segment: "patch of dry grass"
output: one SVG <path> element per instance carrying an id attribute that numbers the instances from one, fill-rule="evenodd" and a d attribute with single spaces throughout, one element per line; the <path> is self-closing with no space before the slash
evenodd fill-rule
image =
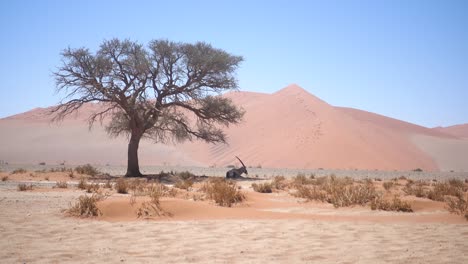
<path id="1" fill-rule="evenodd" d="M 66 181 L 57 181 L 55 186 L 53 187 L 60 188 L 68 188 L 68 185 Z"/>
<path id="2" fill-rule="evenodd" d="M 266 183 L 258 183 L 260 184 L 254 183 L 252 185 L 252 189 L 253 187 L 254 191 L 261 193 L 272 193 L 272 184 L 268 182 L 264 182 Z"/>
<path id="3" fill-rule="evenodd" d="M 383 186 L 386 191 L 390 191 L 390 189 L 392 189 L 394 185 L 394 182 L 392 181 L 387 181 L 389 182 L 385 182 L 384 181 Z"/>
<path id="4" fill-rule="evenodd" d="M 272 188 L 276 189 L 277 190 L 283 190 L 287 189 L 289 184 L 287 182 L 285 177 L 283 176 L 275 176 L 272 181 Z"/>
<path id="5" fill-rule="evenodd" d="M 233 181 L 227 180 L 223 178 L 212 178 L 203 185 L 202 189 L 206 194 L 208 199 L 214 200 L 216 204 L 222 206 L 231 207 L 233 204 L 242 202 L 246 198 L 239 190 L 236 183 Z"/>
<path id="6" fill-rule="evenodd" d="M 193 179 L 189 178 L 185 179 L 181 179 L 175 182 L 174 187 L 181 189 L 188 190 L 192 187 L 194 183 Z"/>
<path id="7" fill-rule="evenodd" d="M 80 177 L 80 180 L 77 186 L 78 188 L 82 190 L 86 189 L 87 185 L 87 184 L 86 180 L 82 177 L 81 179 Z"/>
<path id="8" fill-rule="evenodd" d="M 70 216 L 81 217 L 95 217 L 101 215 L 102 215 L 102 213 L 97 206 L 97 202 L 104 199 L 104 196 L 101 195 L 96 193 L 92 193 L 94 194 L 90 196 L 84 195 L 80 196 L 75 204 L 71 205 L 69 209 L 65 210 L 65 213 Z"/>
<path id="9" fill-rule="evenodd" d="M 151 200 L 147 202 L 143 202 L 141 206 L 138 210 L 136 215 L 140 218 L 141 217 L 170 216 L 172 215 L 168 212 L 164 211 L 160 204 L 160 199 L 164 194 L 164 190 L 158 186 L 154 186 L 151 190 L 149 194 Z"/>
<path id="10" fill-rule="evenodd" d="M 413 212 L 413 210 L 410 203 L 402 200 L 397 196 L 393 196 L 395 197 L 391 200 L 387 200 L 385 199 L 381 196 L 377 196 L 371 203 L 371 209 L 374 210 L 392 211 L 405 212 Z"/>
<path id="11" fill-rule="evenodd" d="M 467 221 L 468 219 L 468 195 L 466 192 L 465 195 L 461 194 L 455 197 L 446 197 L 447 208 L 451 214 L 452 213 L 464 216 Z"/>
<path id="12" fill-rule="evenodd" d="M 24 191 L 33 190 L 33 188 L 34 188 L 32 184 L 30 184 L 20 183 L 19 185 L 18 183 L 17 190 L 20 191 Z"/>
<path id="13" fill-rule="evenodd" d="M 116 189 L 117 193 L 126 194 L 128 193 L 129 187 L 129 183 L 123 178 L 119 178 L 116 182 L 115 187 L 115 191 Z"/>
<path id="14" fill-rule="evenodd" d="M 14 170 L 10 173 L 13 174 L 18 174 L 27 173 L 27 170 L 26 170 L 22 168 L 19 168 Z"/>
<path id="15" fill-rule="evenodd" d="M 91 165 L 89 164 L 85 164 L 87 165 L 82 165 L 75 167 L 75 171 L 80 174 L 86 175 L 95 176 L 98 174 L 99 174 L 99 170 Z"/>
<path id="16" fill-rule="evenodd" d="M 2 177 L 1 180 L 3 181 L 7 181 L 9 177 L 6 175 Z"/>

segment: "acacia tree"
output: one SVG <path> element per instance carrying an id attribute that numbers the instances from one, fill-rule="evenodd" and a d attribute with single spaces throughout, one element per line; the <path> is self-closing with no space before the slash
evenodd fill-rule
<path id="1" fill-rule="evenodd" d="M 106 124 L 106 131 L 112 136 L 127 135 L 129 139 L 128 150 L 127 177 L 141 177 L 138 160 L 138 149 L 140 140 L 145 137 L 163 143 L 200 139 L 210 143 L 226 142 L 226 136 L 221 128 L 241 122 L 244 111 L 227 98 L 221 96 L 221 92 L 237 89 L 236 70 L 243 59 L 239 56 L 234 56 L 220 49 L 217 49 L 206 43 L 200 42 L 193 44 L 172 42 L 165 40 L 153 40 L 147 46 L 128 40 L 113 39 L 109 41 L 104 41 L 96 53 L 91 53 L 88 48 L 65 49 L 62 54 L 62 64 L 54 74 L 57 86 L 57 92 L 66 94 L 59 105 L 53 109 L 54 119 L 59 120 L 76 111 L 88 102 L 101 102 L 100 110 L 90 115 L 89 120 L 90 127 L 97 121 L 103 122 L 110 115 L 111 121 Z"/>

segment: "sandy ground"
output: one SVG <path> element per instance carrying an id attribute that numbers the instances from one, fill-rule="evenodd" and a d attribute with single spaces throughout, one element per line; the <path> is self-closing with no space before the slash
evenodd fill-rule
<path id="1" fill-rule="evenodd" d="M 267 262 L 282 263 L 468 263 L 466 252 L 468 244 L 468 222 L 459 216 L 448 214 L 441 203 L 417 201 L 414 205 L 415 213 L 394 213 L 374 211 L 361 207 L 337 209 L 325 204 L 301 203 L 290 196 L 281 193 L 261 194 L 251 192 L 248 188 L 249 183 L 241 183 L 247 196 L 247 203 L 231 208 L 223 208 L 206 201 L 202 202 L 169 198 L 162 199 L 162 207 L 173 212 L 174 216 L 155 220 L 144 220 L 120 213 L 125 206 L 129 207 L 129 195 L 115 194 L 100 204 L 105 215 L 97 219 L 80 219 L 67 217 L 60 211 L 85 192 L 75 189 L 37 189 L 25 192 L 16 191 L 16 182 L 0 182 L 0 258 L 2 263 L 225 263 L 263 263 Z"/>

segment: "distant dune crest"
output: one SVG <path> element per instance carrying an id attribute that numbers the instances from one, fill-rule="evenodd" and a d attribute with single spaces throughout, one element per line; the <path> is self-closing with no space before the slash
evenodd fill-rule
<path id="1" fill-rule="evenodd" d="M 178 145 L 162 145 L 144 141 L 140 146 L 140 161 L 142 165 L 160 165 L 164 164 L 198 166 L 217 166 L 236 165 L 235 155 L 240 156 L 247 166 L 257 166 L 277 168 L 312 168 L 406 170 L 418 168 L 429 170 L 449 169 L 442 160 L 456 160 L 461 153 L 468 154 L 468 124 L 444 128 L 431 129 L 380 115 L 356 109 L 332 106 L 311 94 L 296 84 L 292 84 L 272 94 L 249 92 L 230 92 L 224 95 L 243 107 L 246 111 L 244 122 L 237 126 L 232 126 L 227 129 L 229 145 L 215 145 L 198 142 L 189 142 Z M 90 114 L 103 106 L 98 104 L 89 104 L 59 125 L 50 123 L 49 108 L 39 108 L 0 120 L 1 137 L 0 144 L 7 147 L 0 150 L 0 159 L 16 163 L 36 163 L 42 161 L 50 163 L 65 160 L 71 163 L 125 164 L 127 143 L 125 138 L 113 139 L 107 137 L 99 123 L 89 132 L 86 120 Z M 455 157 L 447 157 L 451 152 L 444 143 L 438 148 L 443 148 L 444 158 L 439 157 L 437 148 L 428 150 L 428 141 L 432 139 L 442 142 L 450 140 L 450 146 L 459 141 Z M 416 136 L 425 136 L 424 144 L 419 140 L 414 140 Z M 456 170 L 468 170 L 468 161 L 466 166 L 458 166 Z"/>

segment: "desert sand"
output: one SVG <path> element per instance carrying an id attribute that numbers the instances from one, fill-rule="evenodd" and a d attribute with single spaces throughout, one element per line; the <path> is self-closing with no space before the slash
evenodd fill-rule
<path id="1" fill-rule="evenodd" d="M 248 92 L 233 92 L 224 94 L 246 110 L 244 122 L 237 126 L 231 126 L 226 130 L 229 140 L 228 144 L 215 145 L 196 142 L 177 145 L 165 145 L 144 141 L 140 145 L 139 153 L 141 165 L 164 165 L 181 166 L 224 167 L 228 165 L 238 165 L 235 156 L 240 156 L 248 166 L 257 167 L 313 169 L 321 168 L 355 170 L 409 170 L 420 168 L 426 171 L 468 171 L 468 163 L 460 158 L 468 156 L 468 139 L 446 132 L 451 129 L 431 129 L 376 114 L 354 109 L 333 106 L 316 97 L 294 83 L 272 94 L 267 94 Z M 92 130 L 88 130 L 87 116 L 101 107 L 99 104 L 88 104 L 77 114 L 69 117 L 60 124 L 50 122 L 51 117 L 47 114 L 50 108 L 35 109 L 18 115 L 0 119 L 0 160 L 18 164 L 37 164 L 42 161 L 51 164 L 58 164 L 64 162 L 71 164 L 126 165 L 127 142 L 126 138 L 109 138 L 100 124 L 96 124 Z M 427 145 L 438 146 L 434 150 Z M 414 140 L 422 137 L 426 140 Z"/>
<path id="2" fill-rule="evenodd" d="M 316 202 L 307 202 L 283 192 L 266 194 L 253 192 L 250 181 L 238 181 L 247 198 L 245 202 L 230 208 L 217 206 L 213 202 L 178 198 L 163 198 L 160 205 L 172 215 L 145 219 L 137 218 L 135 210 L 145 197 L 137 197 L 135 204 L 130 204 L 130 194 L 113 194 L 99 203 L 103 215 L 95 218 L 82 219 L 68 216 L 62 212 L 86 192 L 73 187 L 77 180 L 69 180 L 69 187 L 65 189 L 50 188 L 57 181 L 67 180 L 67 175 L 58 173 L 41 173 L 50 180 L 30 191 L 19 192 L 16 185 L 30 174 L 1 174 L 10 176 L 7 181 L 0 182 L 0 228 L 2 235 L 0 242 L 0 258 L 3 263 L 240 263 L 455 263 L 468 263 L 466 252 L 468 233 L 468 223 L 463 217 L 448 213 L 443 203 L 408 196 L 415 212 L 411 213 L 372 211 L 367 207 L 334 208 L 331 204 Z"/>

